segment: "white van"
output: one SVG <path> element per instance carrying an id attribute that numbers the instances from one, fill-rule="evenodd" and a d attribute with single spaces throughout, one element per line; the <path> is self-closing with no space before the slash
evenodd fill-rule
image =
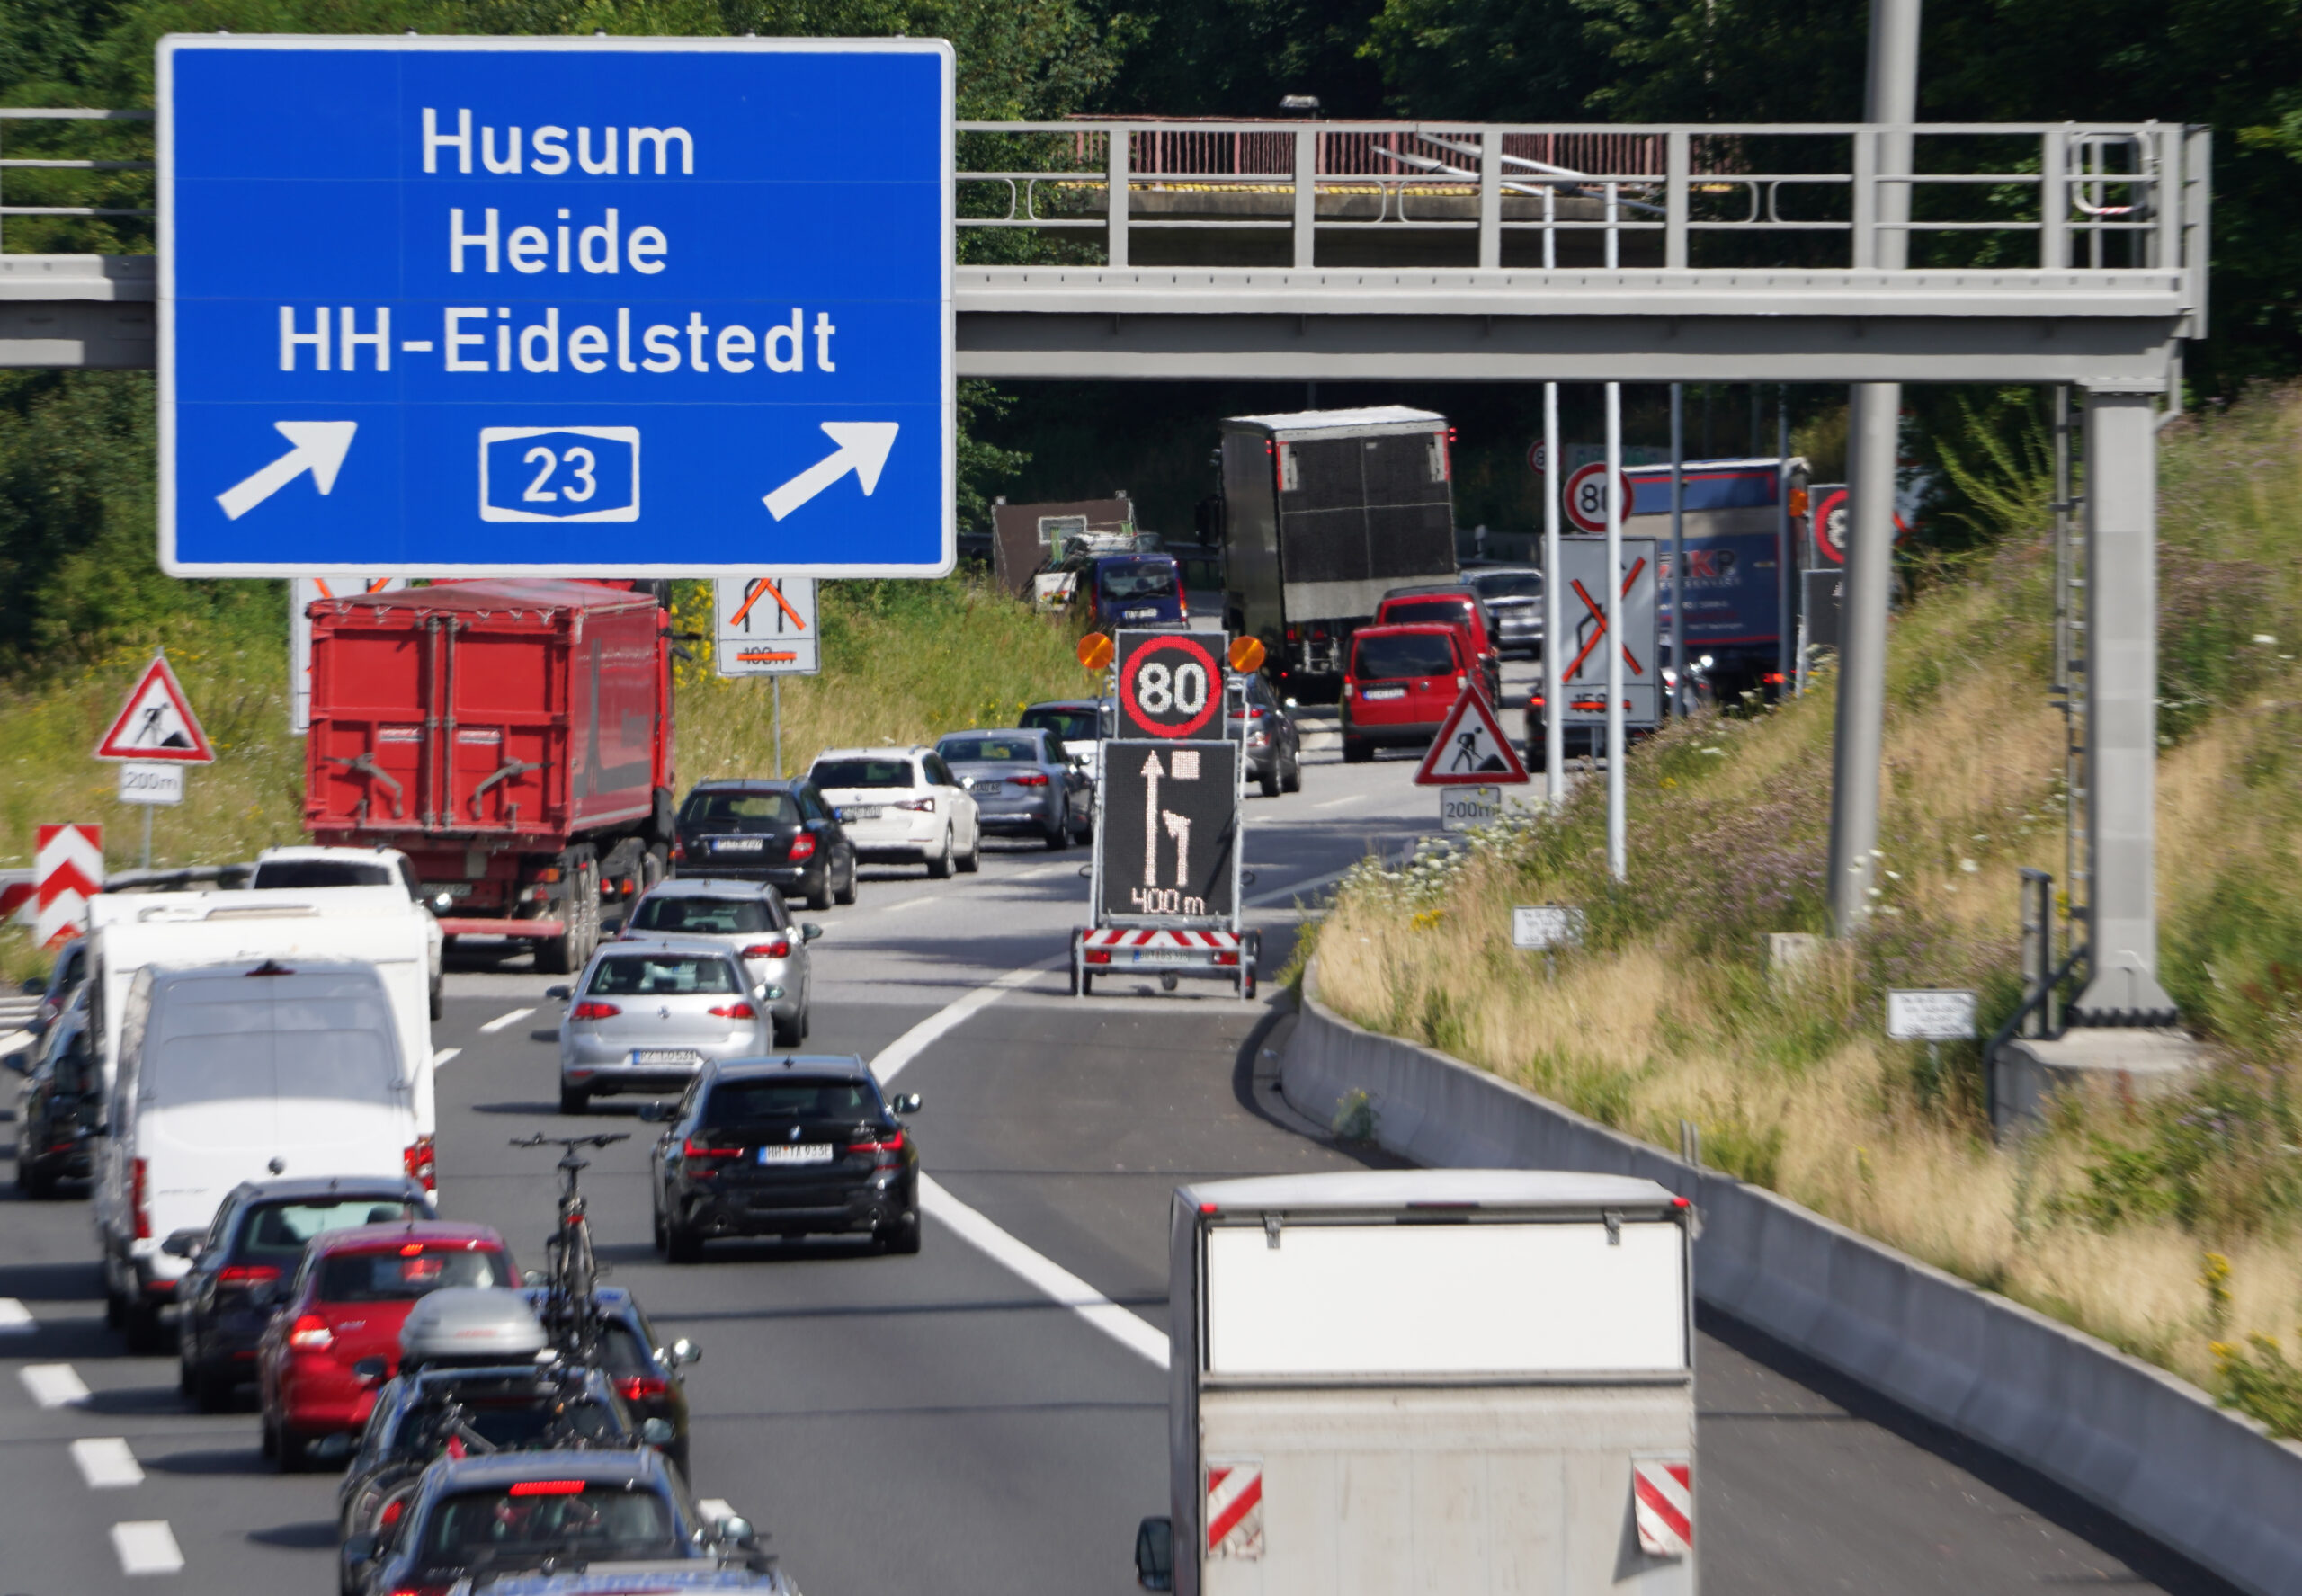
<path id="1" fill-rule="evenodd" d="M 264 959 L 257 962 L 139 970 L 119 1012 L 119 1066 L 97 1167 L 94 1208 L 105 1277 L 108 1321 L 127 1328 L 132 1349 L 150 1351 L 160 1342 L 159 1315 L 188 1264 L 160 1252 L 161 1240 L 178 1229 L 207 1226 L 224 1196 L 240 1181 L 287 1175 L 402 1176 L 415 1162 L 419 1145 L 409 1073 L 401 1056 L 390 995 L 374 967 L 351 961 Z"/>

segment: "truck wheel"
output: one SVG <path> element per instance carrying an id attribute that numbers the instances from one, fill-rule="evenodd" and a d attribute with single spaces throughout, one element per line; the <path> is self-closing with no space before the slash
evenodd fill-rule
<path id="1" fill-rule="evenodd" d="M 639 872 L 639 888 L 643 893 L 660 884 L 669 873 L 669 864 L 666 851 L 660 844 L 646 850 L 641 858 Z"/>
<path id="2" fill-rule="evenodd" d="M 1343 740 L 1343 754 L 1345 763 L 1358 763 L 1370 762 L 1373 756 L 1373 748 L 1366 740 L 1352 737 L 1346 735 Z"/>

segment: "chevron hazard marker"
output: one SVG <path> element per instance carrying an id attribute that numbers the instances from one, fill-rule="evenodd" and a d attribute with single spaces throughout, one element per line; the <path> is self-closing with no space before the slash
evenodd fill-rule
<path id="1" fill-rule="evenodd" d="M 1209 1557 L 1260 1560 L 1263 1553 L 1261 1463 L 1260 1458 L 1208 1461 L 1205 1522 Z"/>
<path id="2" fill-rule="evenodd" d="M 156 655 L 128 697 L 120 712 L 94 753 L 95 758 L 105 760 L 210 763 L 216 756 L 163 652 Z"/>
<path id="3" fill-rule="evenodd" d="M 43 949 L 78 932 L 85 925 L 88 901 L 101 891 L 104 875 L 101 825 L 49 825 L 38 828 L 34 870 L 36 911 L 33 938 Z"/>
<path id="4" fill-rule="evenodd" d="M 1642 1552 L 1651 1556 L 1682 1557 L 1691 1554 L 1692 1504 L 1690 1460 L 1682 1458 L 1634 1459 L 1633 1490 L 1636 1523 Z"/>

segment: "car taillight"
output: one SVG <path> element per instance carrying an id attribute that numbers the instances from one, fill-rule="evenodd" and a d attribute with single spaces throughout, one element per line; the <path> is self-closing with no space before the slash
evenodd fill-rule
<path id="1" fill-rule="evenodd" d="M 513 1497 L 548 1495 L 572 1495 L 584 1493 L 587 1482 L 581 1479 L 544 1479 L 515 1482 L 510 1485 L 508 1494 Z"/>
<path id="2" fill-rule="evenodd" d="M 1290 643 L 1300 641 L 1299 628 L 1290 626 L 1285 629 L 1285 640 Z"/>
<path id="3" fill-rule="evenodd" d="M 637 1401 L 664 1397 L 668 1392 L 668 1382 L 663 1378 L 650 1376 L 636 1376 L 617 1380 L 617 1390 L 628 1401 Z"/>
<path id="4" fill-rule="evenodd" d="M 419 1181 L 427 1191 L 436 1190 L 436 1169 L 433 1137 L 421 1134 L 415 1141 L 404 1148 L 404 1167 L 407 1175 Z"/>
<path id="5" fill-rule="evenodd" d="M 286 1338 L 290 1348 L 311 1351 L 327 1350 L 333 1346 L 333 1333 L 326 1320 L 317 1315 L 306 1314 L 298 1317 Z"/>
<path id="6" fill-rule="evenodd" d="M 748 1002 L 738 1002 L 734 1003 L 711 1007 L 707 1012 L 709 1015 L 719 1018 L 749 1020 L 756 1018 L 756 1012 Z"/>
<path id="7" fill-rule="evenodd" d="M 788 854 L 789 861 L 797 862 L 811 858 L 816 850 L 818 840 L 811 834 L 802 832 L 792 838 Z"/>
<path id="8" fill-rule="evenodd" d="M 133 1212 L 135 1239 L 150 1239 L 152 1231 L 147 1201 L 147 1161 L 140 1157 L 133 1160 L 131 1174 L 131 1205 Z"/>
<path id="9" fill-rule="evenodd" d="M 1239 956 L 1236 950 L 1226 950 L 1215 951 L 1211 957 L 1211 964 L 1219 967 L 1236 967 L 1239 961 Z"/>
<path id="10" fill-rule="evenodd" d="M 1108 965 L 1111 961 L 1111 952 L 1107 950 L 1086 950 L 1084 954 L 1084 962 L 1092 965 Z"/>
<path id="11" fill-rule="evenodd" d="M 779 939 L 773 941 L 752 945 L 743 950 L 742 957 L 747 959 L 780 959 L 789 957 L 790 952 L 790 944 L 788 939 Z"/>
<path id="12" fill-rule="evenodd" d="M 218 1271 L 216 1279 L 219 1285 L 252 1286 L 277 1281 L 281 1271 L 273 1266 L 245 1264 L 226 1265 Z"/>
<path id="13" fill-rule="evenodd" d="M 738 1147 L 715 1147 L 700 1144 L 691 1137 L 683 1139 L 683 1154 L 685 1158 L 695 1159 L 735 1158 L 742 1155 L 742 1149 Z"/>
<path id="14" fill-rule="evenodd" d="M 390 1596 L 451 1596 L 451 1586 L 445 1584 L 397 1585 L 392 1589 Z"/>
<path id="15" fill-rule="evenodd" d="M 1782 684 L 1786 679 L 1782 673 L 1777 672 L 1768 672 L 1762 676 L 1762 682 L 1767 685 L 1779 686 Z"/>
<path id="16" fill-rule="evenodd" d="M 1006 779 L 1012 785 L 1022 787 L 1043 787 L 1048 785 L 1048 777 L 1041 772 L 1033 771 L 1010 777 Z"/>
<path id="17" fill-rule="evenodd" d="M 396 1525 L 404 1514 L 406 1507 L 406 1498 L 395 1498 L 386 1503 L 379 1516 L 379 1527 L 388 1529 Z"/>
<path id="18" fill-rule="evenodd" d="M 683 860 L 686 856 L 686 851 L 683 842 L 675 841 L 671 850 L 670 858 L 674 861 Z"/>
<path id="19" fill-rule="evenodd" d="M 570 1018 L 576 1021 L 598 1021 L 620 1015 L 620 1007 L 612 1003 L 587 1001 L 576 1004 L 570 1012 Z"/>
<path id="20" fill-rule="evenodd" d="M 934 798 L 931 796 L 916 799 L 897 801 L 888 807 L 899 810 L 924 813 L 934 813 L 936 805 Z"/>
<path id="21" fill-rule="evenodd" d="M 879 1139 L 863 1140 L 849 1144 L 846 1150 L 851 1154 L 870 1154 L 877 1164 L 892 1165 L 898 1163 L 906 1144 L 904 1131 L 897 1129 Z"/>

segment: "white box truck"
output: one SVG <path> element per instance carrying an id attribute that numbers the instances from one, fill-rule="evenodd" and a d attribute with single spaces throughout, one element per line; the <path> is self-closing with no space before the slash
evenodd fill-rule
<path id="1" fill-rule="evenodd" d="M 1171 1518 L 1145 1520 L 1136 1547 L 1140 1583 L 1195 1596 L 1398 1596 L 1398 1592 L 1693 1593 L 1693 1340 L 1690 1208 L 1661 1185 L 1633 1178 L 1543 1171 L 1377 1171 L 1229 1181 L 1180 1188 L 1171 1214 Z"/>

